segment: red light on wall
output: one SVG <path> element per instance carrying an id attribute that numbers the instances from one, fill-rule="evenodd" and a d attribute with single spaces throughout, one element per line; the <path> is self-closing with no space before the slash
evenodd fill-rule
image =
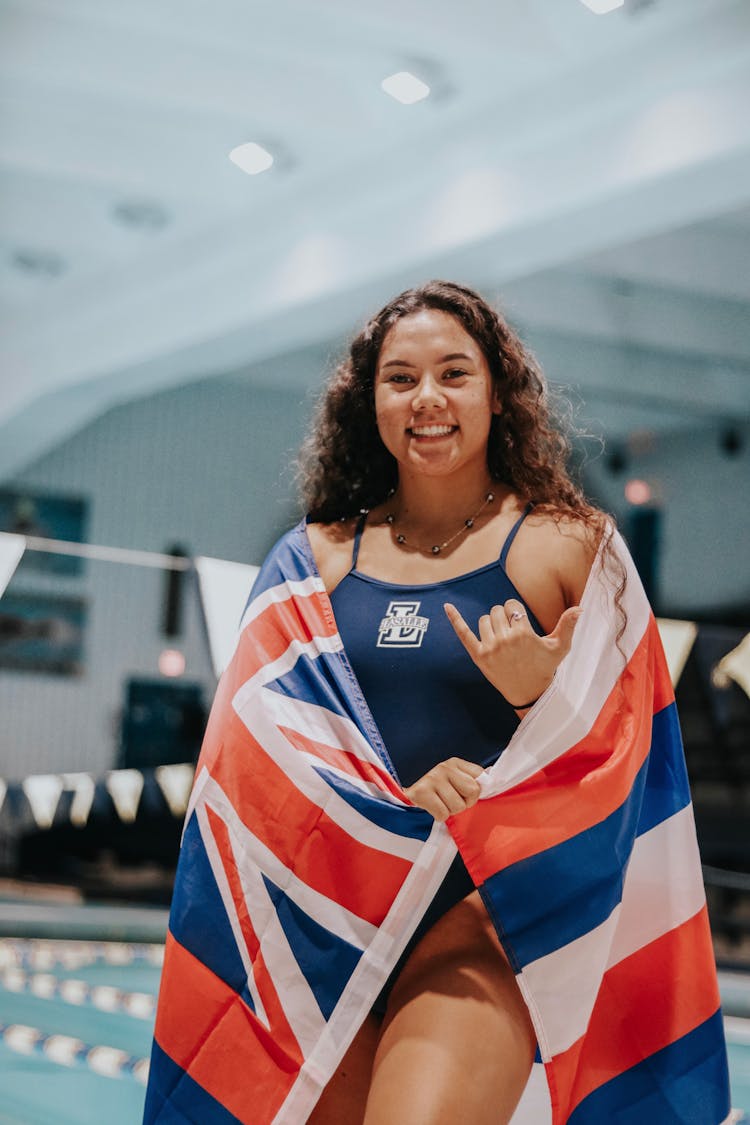
<path id="1" fill-rule="evenodd" d="M 624 492 L 626 500 L 631 504 L 636 505 L 642 505 L 648 503 L 652 498 L 652 490 L 649 484 L 645 481 L 638 479 L 631 479 L 625 485 Z"/>
<path id="2" fill-rule="evenodd" d="M 160 654 L 158 660 L 158 668 L 160 673 L 167 677 L 179 677 L 184 673 L 186 665 L 184 654 L 178 650 L 174 649 L 165 649 Z"/>

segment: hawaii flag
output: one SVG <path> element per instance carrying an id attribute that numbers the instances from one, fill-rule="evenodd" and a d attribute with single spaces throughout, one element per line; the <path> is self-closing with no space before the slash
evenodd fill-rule
<path id="1" fill-rule="evenodd" d="M 187 815 L 170 919 L 144 1122 L 177 1125 L 299 1125 L 307 1119 L 459 849 L 487 907 L 531 1013 L 538 1039 L 537 1059 L 513 1125 L 720 1125 L 729 1113 L 728 1075 L 717 985 L 695 833 L 673 693 L 654 618 L 621 538 L 614 540 L 627 572 L 624 633 L 615 602 L 615 584 L 598 558 L 586 585 L 572 650 L 483 783 L 480 803 L 441 826 L 404 796 L 351 669 L 302 523 L 280 541 L 260 571 L 242 622 L 235 653 L 218 686 Z"/>

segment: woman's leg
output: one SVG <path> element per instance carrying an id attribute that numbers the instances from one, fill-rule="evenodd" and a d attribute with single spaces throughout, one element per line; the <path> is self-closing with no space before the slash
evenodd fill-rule
<path id="1" fill-rule="evenodd" d="M 371 1078 L 372 1066 L 382 1023 L 380 1016 L 369 1014 L 339 1066 L 323 1092 L 312 1114 L 308 1119 L 308 1125 L 362 1125 Z"/>
<path id="2" fill-rule="evenodd" d="M 411 1125 L 501 1125 L 509 1121 L 526 1084 L 534 1058 L 536 1039 L 528 1011 L 478 894 L 474 892 L 439 920 L 416 947 L 394 985 L 376 1051 L 364 1121 L 365 1125 L 388 1125 L 405 1120 Z"/>

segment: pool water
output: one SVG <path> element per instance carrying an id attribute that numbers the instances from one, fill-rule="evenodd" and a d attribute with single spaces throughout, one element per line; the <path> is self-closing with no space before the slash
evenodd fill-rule
<path id="1" fill-rule="evenodd" d="M 158 944 L 109 943 L 0 939 L 0 1125 L 132 1125 L 141 1121 L 162 950 Z M 736 1120 L 750 1123 L 750 1019 L 735 1015 L 725 1017 L 734 1107 L 748 1114 L 737 1114 Z M 732 973 L 728 989 L 736 1011 L 737 991 L 744 989 L 750 1012 L 750 983 Z"/>

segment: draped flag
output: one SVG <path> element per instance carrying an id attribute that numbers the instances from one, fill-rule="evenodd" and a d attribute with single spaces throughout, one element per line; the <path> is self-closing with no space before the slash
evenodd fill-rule
<path id="1" fill-rule="evenodd" d="M 299 1125 L 307 1119 L 459 849 L 488 910 L 531 1013 L 538 1039 L 537 1059 L 513 1125 L 626 1125 L 720 1125 L 729 1115 L 728 1076 L 719 998 L 690 800 L 673 694 L 655 622 L 624 544 L 615 533 L 615 547 L 628 572 L 621 604 L 628 621 L 622 635 L 613 579 L 599 554 L 589 577 L 571 651 L 494 766 L 483 775 L 481 801 L 443 825 L 407 801 L 342 647 L 328 596 L 318 575 L 303 522 L 281 539 L 260 571 L 241 624 L 237 647 L 217 690 L 187 815 L 170 919 L 144 1122 L 205 1125 Z"/>

